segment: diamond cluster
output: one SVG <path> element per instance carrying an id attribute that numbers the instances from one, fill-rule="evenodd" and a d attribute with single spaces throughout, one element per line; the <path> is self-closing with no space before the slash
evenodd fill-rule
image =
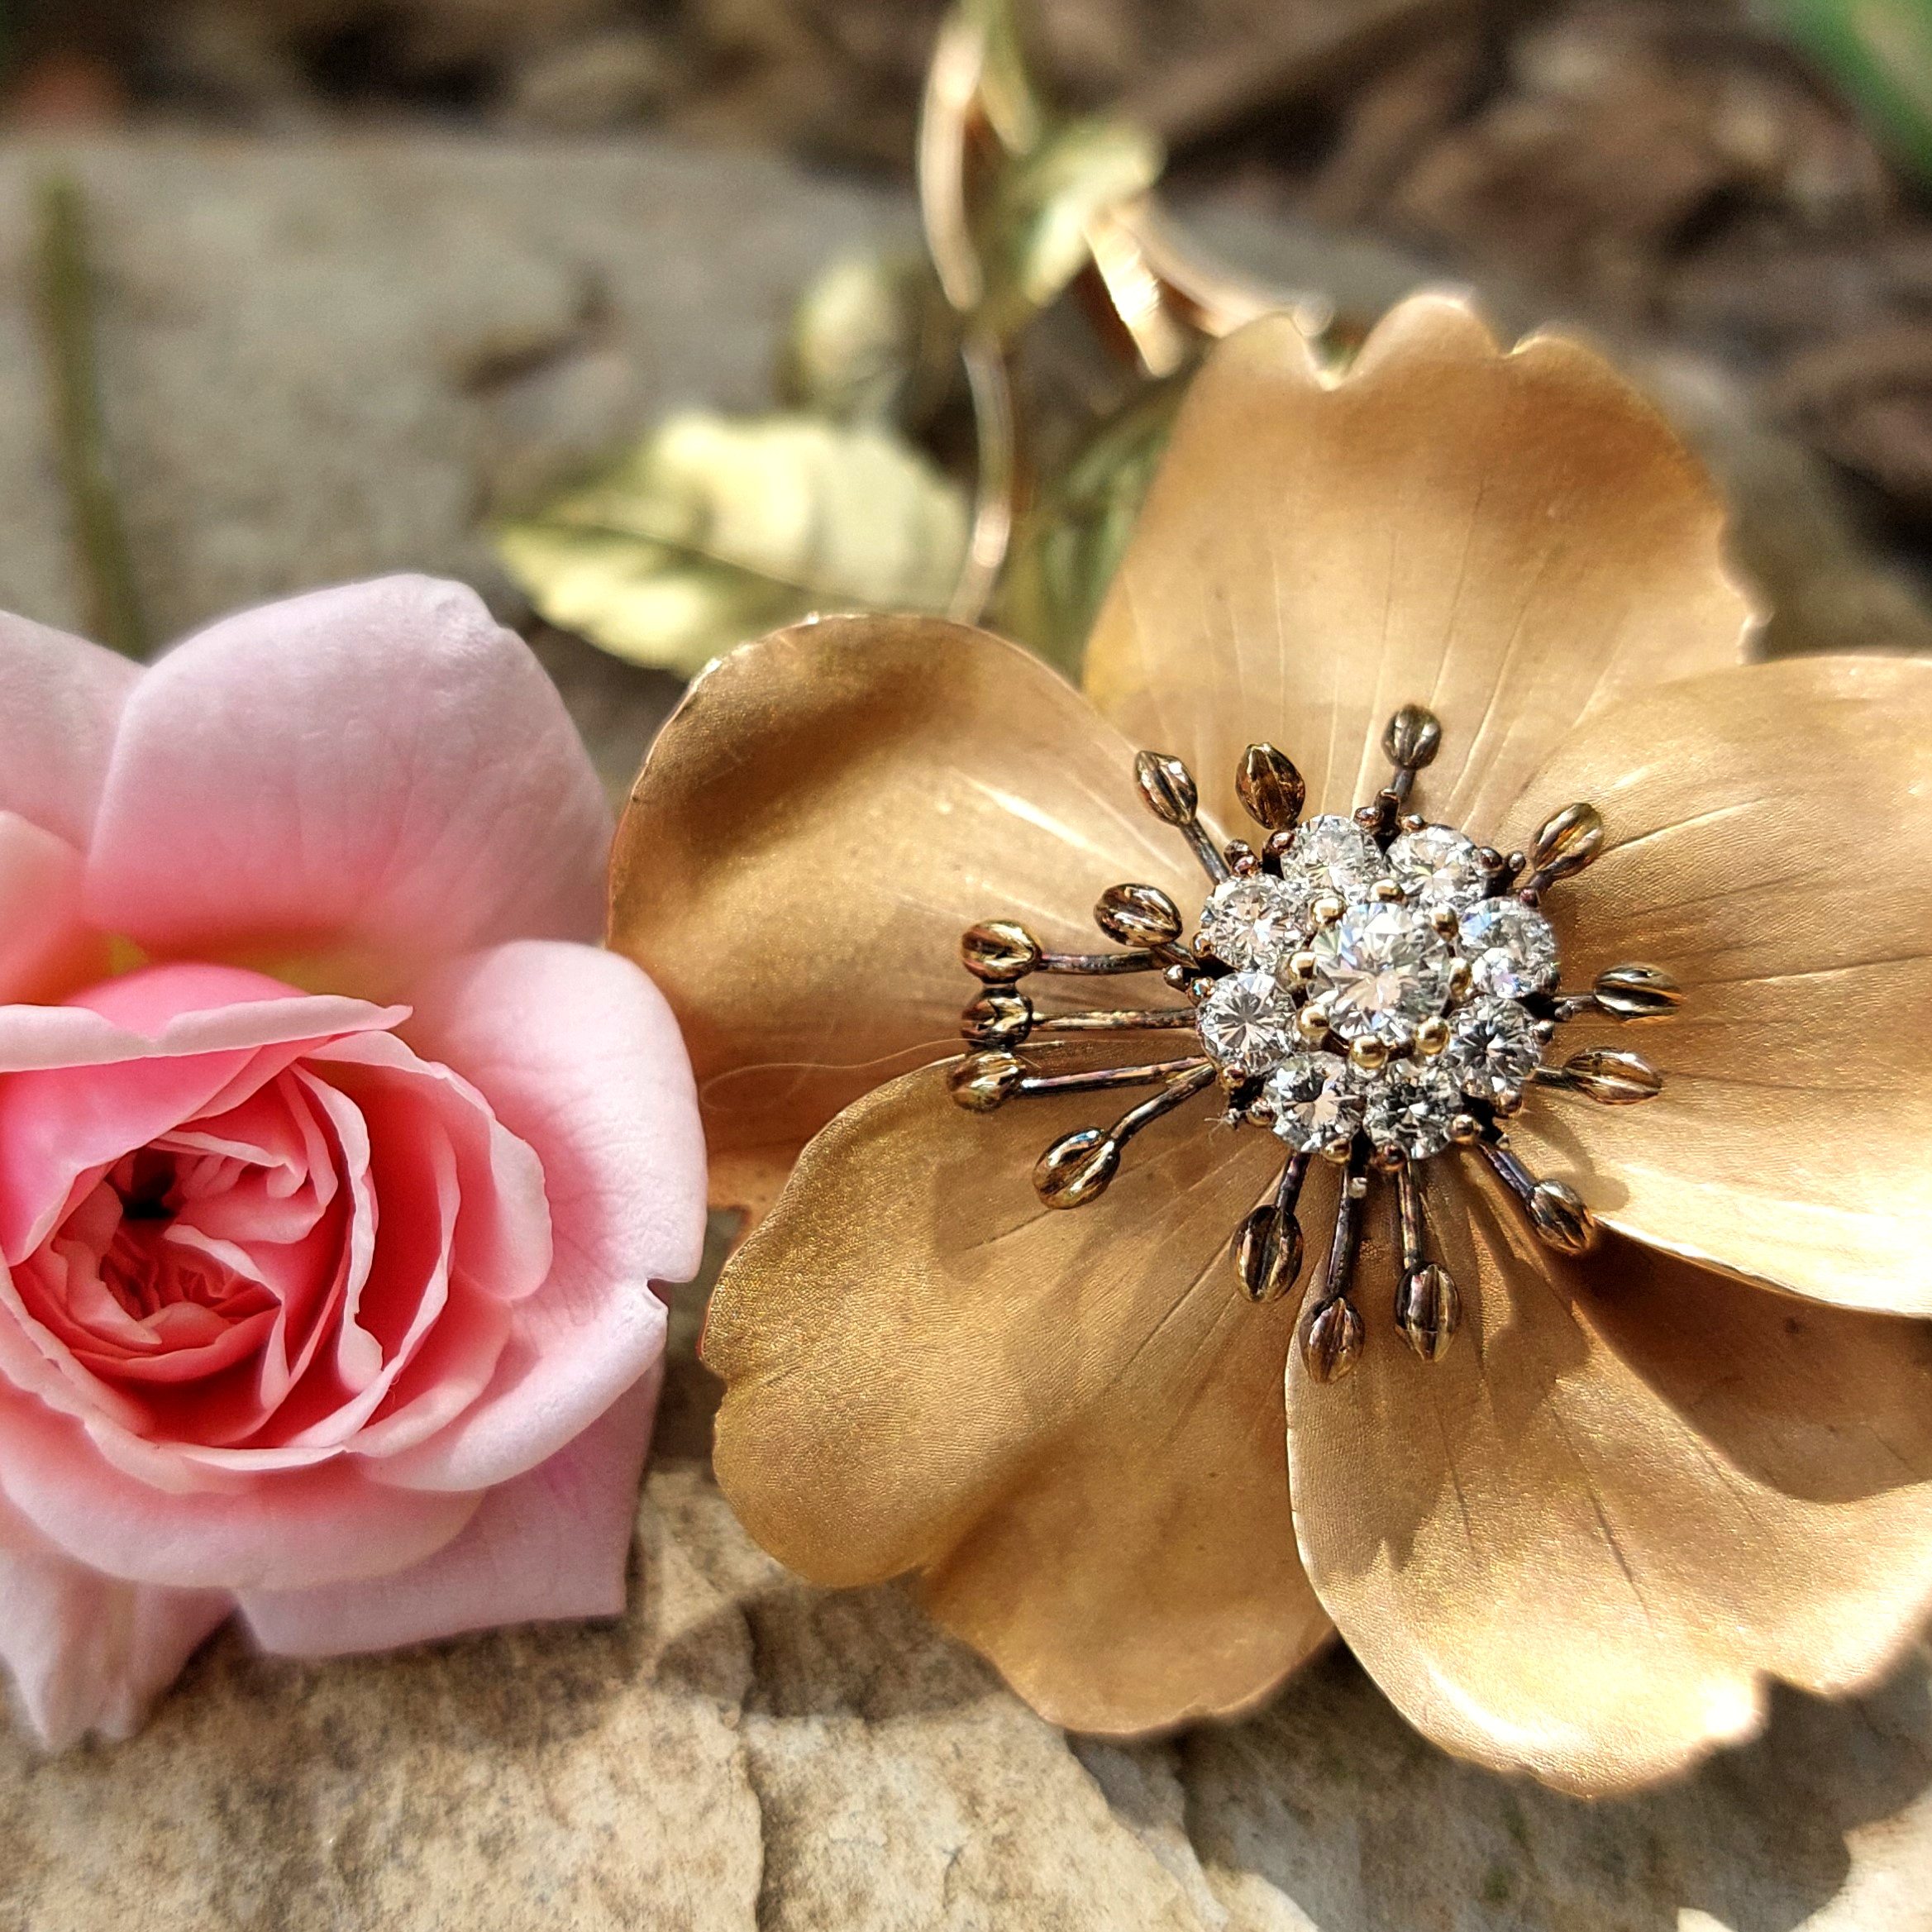
<path id="1" fill-rule="evenodd" d="M 1195 1017 L 1205 1051 L 1230 1083 L 1262 1082 L 1246 1113 L 1297 1152 L 1344 1153 L 1357 1135 L 1409 1160 L 1424 1159 L 1447 1147 L 1470 1099 L 1508 1109 L 1536 1071 L 1552 1028 L 1522 1002 L 1555 989 L 1558 963 L 1554 933 L 1541 913 L 1513 895 L 1489 896 L 1498 882 L 1483 852 L 1457 828 L 1409 820 L 1385 849 L 1351 818 L 1324 815 L 1301 823 L 1279 860 L 1279 874 L 1254 868 L 1219 884 L 1202 911 L 1195 950 L 1231 970 L 1205 991 Z"/>

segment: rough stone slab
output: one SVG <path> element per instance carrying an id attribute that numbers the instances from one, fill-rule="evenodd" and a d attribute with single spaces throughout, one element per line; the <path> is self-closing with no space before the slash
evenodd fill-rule
<path id="1" fill-rule="evenodd" d="M 890 1589 L 826 1596 L 790 1581 L 737 1529 L 704 1467 L 712 1386 L 690 1359 L 702 1298 L 686 1295 L 673 1314 L 674 1361 L 642 1506 L 632 1610 L 615 1626 L 501 1633 L 378 1659 L 306 1665 L 256 1658 L 231 1634 L 210 1644 L 138 1739 L 47 1761 L 0 1723 L 0 1932 L 399 1932 L 746 1929 L 995 1932 L 1932 1932 L 1932 1670 L 1920 1659 L 1872 1696 L 1837 1706 L 1781 1696 L 1766 1739 L 1643 1800 L 1592 1808 L 1457 1765 L 1419 1740 L 1338 1648 L 1316 1660 L 1271 1709 L 1241 1724 L 1134 1746 L 1062 1738 Z M 506 599 L 477 532 L 479 509 L 680 401 L 756 407 L 791 293 L 828 254 L 907 222 L 901 198 L 748 158 L 640 145 L 537 148 L 378 139 L 280 149 L 182 141 L 103 143 L 67 151 L 87 186 L 103 267 L 103 341 L 143 584 L 165 632 L 303 584 L 407 565 L 465 575 Z M 79 623 L 21 287 L 30 187 L 51 150 L 0 150 L 0 604 Z M 555 637 L 538 642 L 614 789 L 625 783 L 673 687 Z M 1915 609 L 1816 513 L 1814 472 L 1772 438 L 1777 489 L 1746 495 L 1753 529 L 1782 500 L 1846 571 L 1803 641 L 1871 641 L 1841 627 L 1859 583 L 1907 636 Z M 1386 300 L 1407 273 L 1354 249 L 1324 256 L 1305 239 L 1282 270 Z M 1720 443 L 1741 420 L 1734 393 L 1695 374 L 1696 415 Z"/>

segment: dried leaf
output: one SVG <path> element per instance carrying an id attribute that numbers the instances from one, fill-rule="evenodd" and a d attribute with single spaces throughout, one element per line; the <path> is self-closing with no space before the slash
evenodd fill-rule
<path id="1" fill-rule="evenodd" d="M 806 289 L 794 311 L 776 379 L 780 397 L 788 406 L 841 422 L 890 423 L 907 431 L 923 426 L 943 401 L 958 372 L 958 324 L 930 265 L 918 257 L 872 253 L 846 257 L 827 268 Z"/>
<path id="2" fill-rule="evenodd" d="M 1076 670 L 1088 632 L 1114 574 L 1167 439 L 1185 381 L 1176 379 L 1143 389 L 1119 413 L 1103 422 L 1023 518 L 998 598 L 998 628 L 1064 669 Z"/>
<path id="3" fill-rule="evenodd" d="M 980 319 L 998 336 L 1009 336 L 1057 298 L 1088 260 L 1087 227 L 1095 217 L 1152 188 L 1163 170 L 1164 155 L 1159 142 L 1143 128 L 1119 118 L 1095 117 L 1066 122 L 1048 131 L 1032 150 L 999 168 L 974 226 L 985 288 Z"/>
<path id="4" fill-rule="evenodd" d="M 497 532 L 498 554 L 543 617 L 627 659 L 690 674 L 737 643 L 818 609 L 944 610 L 965 556 L 968 515 L 962 491 L 901 439 L 876 425 L 842 426 L 797 414 L 737 420 L 694 412 L 668 420 L 604 475 Z"/>

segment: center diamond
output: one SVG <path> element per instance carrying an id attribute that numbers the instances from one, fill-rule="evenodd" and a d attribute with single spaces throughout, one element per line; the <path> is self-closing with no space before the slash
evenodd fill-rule
<path id="1" fill-rule="evenodd" d="M 1338 921 L 1319 928 L 1312 940 L 1314 994 L 1325 1006 L 1333 1033 L 1348 1041 L 1373 1037 L 1391 1045 L 1409 1038 L 1420 1022 L 1441 1013 L 1449 995 L 1456 956 L 1426 913 L 1398 901 L 1371 900 L 1349 906 Z"/>

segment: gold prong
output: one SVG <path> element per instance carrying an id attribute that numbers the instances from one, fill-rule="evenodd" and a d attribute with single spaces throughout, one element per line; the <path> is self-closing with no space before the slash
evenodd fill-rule
<path id="1" fill-rule="evenodd" d="M 1143 750 L 1135 758 L 1135 779 L 1143 800 L 1159 820 L 1182 832 L 1209 877 L 1218 884 L 1231 875 L 1226 863 L 1198 819 L 1198 787 L 1183 761 L 1167 755 Z"/>
<path id="2" fill-rule="evenodd" d="M 1327 1009 L 1319 1002 L 1309 1002 L 1298 1011 L 1295 1023 L 1295 1030 L 1300 1038 L 1311 1045 L 1318 1045 L 1326 1038 L 1329 1029 L 1329 1018 Z"/>
<path id="3" fill-rule="evenodd" d="M 1442 732 L 1439 720 L 1426 706 L 1405 703 L 1391 718 L 1381 740 L 1384 754 L 1397 770 L 1419 770 L 1433 761 L 1439 749 Z"/>
<path id="4" fill-rule="evenodd" d="M 1585 868 L 1598 856 L 1603 847 L 1604 827 L 1600 814 L 1587 802 L 1568 805 L 1544 822 L 1534 839 L 1529 861 L 1534 867 L 1524 885 L 1524 891 L 1538 894 L 1556 881 Z"/>
<path id="5" fill-rule="evenodd" d="M 960 944 L 961 958 L 967 971 L 982 981 L 994 984 L 1011 983 L 1036 969 L 1042 956 L 1042 948 L 1026 928 L 1013 921 L 995 920 L 976 924 L 963 933 Z"/>
<path id="6" fill-rule="evenodd" d="M 1236 791 L 1243 808 L 1255 821 L 1272 833 L 1290 831 L 1298 823 L 1305 799 L 1305 782 L 1291 761 L 1270 743 L 1249 744 L 1243 753 L 1236 774 Z"/>
<path id="7" fill-rule="evenodd" d="M 1030 1070 L 1028 1062 L 1004 1050 L 990 1050 L 965 1057 L 948 1076 L 950 1090 L 955 1104 L 967 1111 L 983 1113 L 993 1111 L 1020 1090 Z"/>
<path id="8" fill-rule="evenodd" d="M 1356 1067 L 1363 1071 L 1374 1072 L 1386 1065 L 1391 1057 L 1391 1048 L 1387 1042 L 1371 1035 L 1354 1040 L 1348 1047 L 1348 1058 Z"/>
<path id="9" fill-rule="evenodd" d="M 1475 1116 L 1467 1113 L 1458 1113 L 1452 1120 L 1448 1129 L 1450 1139 L 1456 1144 L 1467 1146 L 1475 1144 L 1482 1138 L 1481 1123 Z"/>
<path id="10" fill-rule="evenodd" d="M 1173 1007 L 1156 1009 L 1109 1009 L 1066 1014 L 1032 1014 L 1033 1031 L 1054 1033 L 1156 1031 L 1195 1027 L 1196 1017 L 1190 1008 Z"/>
<path id="11" fill-rule="evenodd" d="M 1639 1104 L 1656 1096 L 1663 1088 L 1663 1076 L 1637 1054 L 1595 1048 L 1574 1053 L 1561 1069 L 1538 1068 L 1537 1077 L 1542 1083 L 1578 1091 L 1600 1104 L 1615 1105 Z"/>
<path id="12" fill-rule="evenodd" d="M 1493 1111 L 1500 1118 L 1510 1118 L 1520 1111 L 1524 1103 L 1524 1095 L 1520 1090 L 1514 1087 L 1504 1087 L 1496 1093 L 1491 1102 Z"/>
<path id="13" fill-rule="evenodd" d="M 1251 877 L 1261 870 L 1261 859 L 1249 843 L 1243 840 L 1230 841 L 1224 849 L 1224 859 L 1233 874 L 1238 877 Z"/>
<path id="14" fill-rule="evenodd" d="M 1398 829 L 1401 832 L 1412 834 L 1422 831 L 1428 823 L 1420 814 L 1411 813 L 1403 813 L 1398 821 Z"/>
<path id="15" fill-rule="evenodd" d="M 1033 1028 L 1035 1015 L 1032 1002 L 1025 995 L 1005 988 L 995 988 L 969 1003 L 961 1014 L 960 1030 L 962 1038 L 984 1046 L 1014 1046 L 1025 1040 Z"/>
<path id="16" fill-rule="evenodd" d="M 1546 1245 L 1572 1257 L 1589 1252 L 1596 1244 L 1599 1227 L 1586 1205 L 1571 1186 L 1561 1181 L 1538 1180 L 1511 1151 L 1505 1138 L 1500 1136 L 1478 1143 L 1489 1164 L 1524 1207 L 1535 1235 Z"/>
<path id="17" fill-rule="evenodd" d="M 1419 1181 L 1411 1168 L 1397 1174 L 1398 1213 L 1402 1251 L 1402 1271 L 1395 1300 L 1395 1322 L 1412 1350 L 1424 1362 L 1438 1359 L 1453 1339 L 1461 1320 L 1460 1298 L 1453 1281 L 1446 1270 L 1429 1260 L 1426 1249 L 1426 1228 Z"/>
<path id="18" fill-rule="evenodd" d="M 1286 1162 L 1270 1200 L 1260 1205 L 1245 1218 L 1232 1243 L 1237 1271 L 1249 1299 L 1258 1305 L 1278 1300 L 1291 1288 L 1300 1271 L 1303 1257 L 1303 1238 L 1295 1212 L 1309 1164 L 1309 1156 L 1297 1152 Z"/>
<path id="19" fill-rule="evenodd" d="M 1393 879 L 1382 879 L 1376 881 L 1371 888 L 1373 899 L 1381 903 L 1393 903 L 1401 900 L 1404 896 L 1402 887 Z"/>
<path id="20" fill-rule="evenodd" d="M 1357 1365 L 1363 1344 L 1363 1326 L 1359 1314 L 1348 1299 L 1340 1297 L 1313 1306 L 1305 1320 L 1301 1341 L 1304 1361 L 1313 1380 L 1325 1385 L 1343 1379 Z"/>
<path id="21" fill-rule="evenodd" d="M 1336 1165 L 1347 1165 L 1351 1159 L 1353 1146 L 1352 1141 L 1346 1137 L 1329 1142 L 1322 1147 L 1321 1152 L 1324 1158 Z"/>
<path id="22" fill-rule="evenodd" d="M 1621 1020 L 1661 1017 L 1673 1011 L 1682 1001 L 1682 990 L 1671 976 L 1657 968 L 1636 963 L 1610 967 L 1597 977 L 1594 990 L 1595 1003 L 1600 1009 Z"/>
<path id="23" fill-rule="evenodd" d="M 1453 937 L 1459 929 L 1459 918 L 1453 908 L 1448 906 L 1438 906 L 1431 909 L 1429 915 L 1431 925 L 1437 933 L 1444 937 Z"/>
<path id="24" fill-rule="evenodd" d="M 1462 1004 L 1468 999 L 1473 987 L 1473 974 L 1467 961 L 1457 959 L 1453 964 L 1449 983 L 1449 995 L 1452 1004 Z"/>
<path id="25" fill-rule="evenodd" d="M 1218 1074 L 1219 1083 L 1224 1090 L 1233 1092 L 1252 1077 L 1245 1068 L 1233 1064 L 1221 1066 Z"/>
<path id="26" fill-rule="evenodd" d="M 1305 983 L 1312 979 L 1316 964 L 1316 956 L 1312 951 L 1304 948 L 1293 953 L 1287 962 L 1287 969 L 1291 976 L 1299 981 Z"/>
<path id="27" fill-rule="evenodd" d="M 1445 1050 L 1451 1039 L 1451 1030 L 1447 1021 L 1439 1016 L 1433 1016 L 1423 1021 L 1417 1026 L 1414 1040 L 1414 1051 L 1424 1057 L 1434 1057 Z"/>
<path id="28" fill-rule="evenodd" d="M 1331 894 L 1325 894 L 1314 899 L 1310 908 L 1310 915 L 1318 924 L 1324 926 L 1333 925 L 1340 920 L 1346 910 L 1345 904 L 1340 898 Z"/>
<path id="29" fill-rule="evenodd" d="M 1103 1193 L 1118 1172 L 1122 1149 L 1143 1128 L 1212 1085 L 1215 1070 L 1205 1061 L 1197 1061 L 1170 1076 L 1161 1091 L 1128 1110 L 1106 1131 L 1087 1127 L 1069 1133 L 1048 1147 L 1036 1164 L 1033 1178 L 1038 1196 L 1050 1208 L 1071 1208 L 1084 1205 Z"/>
<path id="30" fill-rule="evenodd" d="M 1094 919 L 1102 932 L 1126 946 L 1146 950 L 1164 946 L 1180 937 L 1184 922 L 1171 898 L 1156 886 L 1132 883 L 1114 885 L 1104 893 L 1095 909 Z"/>
<path id="31" fill-rule="evenodd" d="M 1406 1153 L 1403 1148 L 1393 1143 L 1376 1146 L 1369 1157 L 1369 1165 L 1379 1171 L 1392 1173 L 1405 1168 L 1408 1164 Z"/>

